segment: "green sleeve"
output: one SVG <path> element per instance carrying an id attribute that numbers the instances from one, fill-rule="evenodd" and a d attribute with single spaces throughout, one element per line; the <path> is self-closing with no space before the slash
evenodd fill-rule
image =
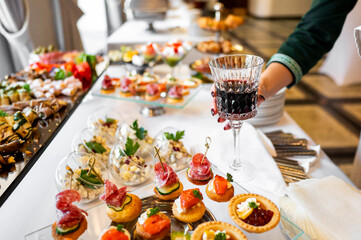
<path id="1" fill-rule="evenodd" d="M 323 56 L 326 53 L 331 50 L 341 31 L 347 15 L 353 8 L 358 0 L 313 0 L 311 8 L 302 18 L 295 30 L 281 46 L 277 53 L 273 55 L 268 64 L 268 65 L 272 62 L 279 62 L 288 68 L 291 72 L 294 78 L 294 80 L 290 87 L 299 82 L 302 76 L 308 72 Z"/>

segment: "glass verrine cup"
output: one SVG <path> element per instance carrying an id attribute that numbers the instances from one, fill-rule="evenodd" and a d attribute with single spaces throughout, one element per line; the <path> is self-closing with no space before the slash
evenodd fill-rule
<path id="1" fill-rule="evenodd" d="M 235 171 L 240 181 L 249 181 L 255 176 L 253 171 L 251 170 L 252 166 L 248 163 L 241 160 L 240 155 L 241 145 L 240 147 L 239 135 L 242 125 L 242 121 L 254 117 L 257 112 L 257 101 L 259 82 L 264 60 L 260 57 L 252 55 L 233 55 L 218 57 L 211 60 L 209 64 L 214 81 L 216 90 L 216 104 L 218 113 L 221 118 L 229 120 L 229 123 L 232 128 L 234 141 L 234 154 L 233 161 L 230 168 Z"/>

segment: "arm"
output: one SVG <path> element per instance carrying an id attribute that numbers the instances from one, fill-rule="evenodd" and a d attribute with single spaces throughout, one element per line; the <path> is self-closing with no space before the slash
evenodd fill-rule
<path id="1" fill-rule="evenodd" d="M 286 86 L 290 87 L 298 83 L 303 75 L 307 73 L 323 56 L 326 53 L 331 50 L 334 43 L 338 38 L 347 15 L 353 8 L 358 0 L 314 0 L 310 9 L 303 17 L 295 30 L 281 46 L 277 53 L 268 62 L 266 71 L 262 74 L 260 86 L 260 91 L 266 98 L 274 95 L 277 91 Z M 287 69 L 289 73 L 284 73 Z"/>

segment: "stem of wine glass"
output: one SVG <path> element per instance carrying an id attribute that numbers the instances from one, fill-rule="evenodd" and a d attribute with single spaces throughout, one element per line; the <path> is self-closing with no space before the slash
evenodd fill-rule
<path id="1" fill-rule="evenodd" d="M 175 77 L 175 66 L 171 67 L 171 73 L 172 77 Z"/>
<path id="2" fill-rule="evenodd" d="M 233 162 L 231 166 L 232 169 L 239 170 L 243 168 L 244 167 L 240 158 L 240 149 L 241 149 L 239 137 L 240 130 L 242 126 L 243 122 L 241 121 L 230 121 L 230 124 L 232 128 L 234 140 L 234 158 Z"/>

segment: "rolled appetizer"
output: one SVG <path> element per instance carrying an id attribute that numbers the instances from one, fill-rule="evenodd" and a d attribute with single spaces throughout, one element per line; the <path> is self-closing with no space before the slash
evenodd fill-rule
<path id="1" fill-rule="evenodd" d="M 153 208 L 150 208 L 145 211 L 138 219 L 138 221 L 136 225 L 136 233 L 141 239 L 150 240 L 160 240 L 165 238 L 170 235 L 171 220 L 163 213 L 159 211 L 161 210 L 157 207 Z"/>
<path id="2" fill-rule="evenodd" d="M 110 156 L 111 161 L 110 166 L 113 176 L 120 180 L 123 184 L 128 185 L 135 185 L 140 184 L 146 181 L 150 176 L 152 165 L 143 158 L 139 153 L 140 144 L 134 141 L 128 137 L 124 147 L 120 146 L 114 148 Z"/>
<path id="3" fill-rule="evenodd" d="M 175 86 L 171 88 L 170 89 L 167 94 L 167 101 L 170 103 L 178 103 L 183 101 L 183 87 L 181 86 Z"/>
<path id="4" fill-rule="evenodd" d="M 205 212 L 205 206 L 203 202 L 202 203 L 203 197 L 198 188 L 194 188 L 196 189 L 189 189 L 182 192 L 181 196 L 177 199 L 175 201 L 172 208 L 173 215 L 180 221 L 188 223 L 193 222 L 200 220 L 203 216 Z"/>
<path id="5" fill-rule="evenodd" d="M 197 227 L 193 233 L 191 237 L 191 240 L 246 240 L 247 238 L 238 228 L 230 224 L 224 222 L 214 221 L 212 222 L 206 222 L 199 225 Z"/>
<path id="6" fill-rule="evenodd" d="M 154 190 L 155 194 L 159 199 L 166 200 L 171 200 L 175 199 L 180 196 L 183 190 L 183 186 L 178 177 L 171 167 L 169 167 L 166 163 L 162 163 L 160 162 L 156 164 L 155 164 L 154 168 L 155 174 L 155 186 Z"/>
<path id="7" fill-rule="evenodd" d="M 160 97 L 161 92 L 158 84 L 156 83 L 151 83 L 147 85 L 146 89 L 145 100 L 149 101 L 153 101 L 159 99 Z"/>
<path id="8" fill-rule="evenodd" d="M 211 164 L 207 158 L 207 157 L 202 154 L 203 153 L 199 153 L 195 155 L 194 155 L 189 167 L 187 170 L 186 178 L 192 183 L 198 185 L 206 185 L 213 177 L 213 173 L 211 168 Z"/>
<path id="9" fill-rule="evenodd" d="M 72 190 L 66 190 L 61 192 L 56 195 L 56 206 L 58 214 L 58 220 L 52 224 L 52 237 L 56 240 L 77 239 L 84 233 L 87 228 L 87 221 L 85 217 L 87 214 L 85 211 L 72 204 L 74 202 L 80 201 L 81 197 L 77 191 L 70 189 Z"/>
<path id="10" fill-rule="evenodd" d="M 120 224 L 116 225 L 118 226 L 111 226 L 109 229 L 105 230 L 101 237 L 100 236 L 99 240 L 131 240 L 131 236 L 128 230 L 124 228 L 124 226 Z"/>
<path id="11" fill-rule="evenodd" d="M 221 176 L 217 175 L 209 182 L 206 188 L 206 193 L 209 198 L 214 201 L 221 202 L 226 202 L 230 200 L 234 195 L 234 188 L 231 183 L 232 181 L 233 183 L 233 179 L 231 174 L 227 173 L 227 179 Z"/>
<path id="12" fill-rule="evenodd" d="M 115 85 L 113 83 L 112 77 L 111 79 L 108 75 L 105 75 L 103 80 L 102 82 L 101 89 L 101 93 L 105 94 L 109 94 L 115 92 Z"/>
<path id="13" fill-rule="evenodd" d="M 105 189 L 104 194 L 101 195 L 100 198 L 102 200 L 107 204 L 106 212 L 108 217 L 113 221 L 119 223 L 127 222 L 132 221 L 138 217 L 141 212 L 142 203 L 138 196 L 133 194 L 127 193 L 126 186 L 118 189 L 116 185 L 106 179 L 105 184 Z"/>
<path id="14" fill-rule="evenodd" d="M 173 169 L 178 170 L 184 169 L 187 166 L 191 159 L 191 155 L 188 152 L 184 146 L 183 142 L 180 140 L 183 138 L 185 131 L 179 131 L 173 130 L 177 132 L 174 133 L 170 132 L 166 132 L 162 133 L 162 136 L 157 137 L 157 138 L 162 140 L 162 144 L 159 152 L 162 159 L 164 161 L 172 167 Z"/>

